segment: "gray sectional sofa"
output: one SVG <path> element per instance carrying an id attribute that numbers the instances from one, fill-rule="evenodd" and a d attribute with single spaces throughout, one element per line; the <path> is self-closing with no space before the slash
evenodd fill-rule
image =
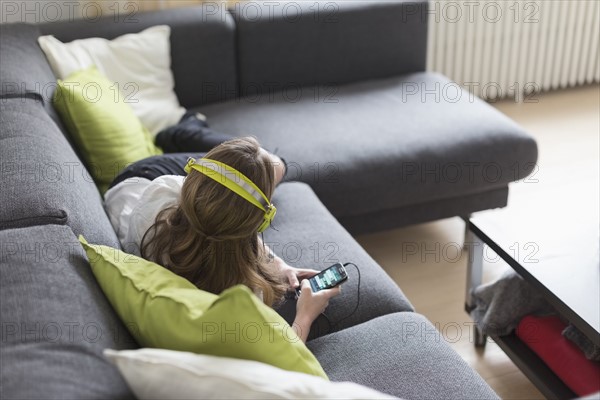
<path id="1" fill-rule="evenodd" d="M 118 241 L 103 208 L 102 198 L 49 101 L 55 79 L 35 39 L 41 34 L 52 34 L 63 41 L 96 36 L 111 38 L 158 24 L 171 25 L 172 63 L 178 97 L 184 108 L 201 110 L 214 128 L 235 135 L 255 134 L 266 148 L 276 149 L 291 165 L 289 179 L 277 188 L 273 201 L 279 209 L 274 228 L 265 232 L 265 241 L 291 264 L 321 269 L 337 261 L 356 263 L 361 271 L 361 284 L 352 268 L 342 296 L 334 299 L 327 310 L 330 321 L 317 320 L 308 344 L 332 380 L 351 380 L 406 399 L 496 399 L 496 394 L 444 341 L 429 321 L 417 313 L 399 288 L 349 234 L 374 231 L 506 205 L 508 182 L 527 175 L 538 157 L 535 142 L 515 124 L 488 105 L 463 93 L 460 99 L 448 91 L 456 86 L 440 75 L 424 72 L 427 24 L 426 1 L 372 3 L 335 3 L 334 11 L 316 19 L 303 2 L 295 19 L 284 18 L 278 6 L 259 16 L 201 7 L 183 8 L 136 15 L 134 24 L 125 20 L 75 21 L 36 25 L 0 24 L 0 161 L 0 307 L 2 328 L 0 346 L 0 398 L 133 398 L 117 370 L 100 355 L 104 348 L 126 349 L 138 347 L 101 292 L 76 238 L 81 233 L 89 242 L 117 246 Z M 294 305 L 292 300 L 278 310 L 287 320 L 293 318 Z"/>

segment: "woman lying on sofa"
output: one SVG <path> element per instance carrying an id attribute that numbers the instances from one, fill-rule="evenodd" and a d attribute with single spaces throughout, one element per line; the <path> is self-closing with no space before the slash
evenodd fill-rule
<path id="1" fill-rule="evenodd" d="M 228 140 L 218 145 L 197 160 L 184 153 L 165 154 L 144 159 L 122 171 L 105 194 L 105 203 L 108 215 L 125 250 L 162 265 L 190 281 L 202 290 L 218 293 L 236 284 L 244 284 L 250 288 L 270 307 L 281 303 L 286 292 L 292 292 L 300 286 L 299 281 L 317 274 L 317 270 L 293 268 L 271 252 L 258 235 L 269 225 L 275 210 L 270 201 L 275 187 L 285 175 L 286 167 L 282 159 L 262 149 L 256 139 L 249 137 Z M 296 306 L 296 317 L 292 326 L 302 340 L 306 341 L 312 323 L 326 308 L 330 299 L 340 293 L 340 287 L 313 292 L 305 279 Z M 238 187 L 255 188 L 248 191 Z M 233 186 L 227 177 L 238 184 Z"/>

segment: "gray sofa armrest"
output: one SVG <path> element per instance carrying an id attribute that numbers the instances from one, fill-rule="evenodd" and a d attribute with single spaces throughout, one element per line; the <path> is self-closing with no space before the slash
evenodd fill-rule
<path id="1" fill-rule="evenodd" d="M 426 59 L 427 29 L 427 0 L 395 1 L 315 1 L 285 2 L 264 0 L 249 2 L 241 2 L 231 9 L 235 19 L 238 32 L 238 61 L 240 85 L 240 94 L 245 95 L 284 90 L 296 93 L 295 88 L 316 85 L 333 85 L 369 79 L 375 79 L 424 70 Z"/>

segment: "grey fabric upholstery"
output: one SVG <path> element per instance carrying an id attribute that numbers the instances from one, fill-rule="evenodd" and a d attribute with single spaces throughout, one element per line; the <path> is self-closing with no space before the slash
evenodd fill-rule
<path id="1" fill-rule="evenodd" d="M 389 210 L 383 210 L 357 216 L 339 217 L 338 221 L 354 235 L 367 233 L 378 232 L 403 226 L 446 218 L 454 216 L 466 216 L 473 212 L 502 207 L 507 205 L 508 185 L 500 188 L 489 190 L 484 192 L 466 195 L 405 206 Z"/>
<path id="2" fill-rule="evenodd" d="M 29 24 L 0 24 L 0 79 L 2 83 L 0 90 L 0 94 L 4 96 L 13 96 L 28 93 L 35 93 L 47 99 L 51 98 L 54 87 L 43 87 L 50 83 L 55 83 L 55 78 L 43 54 L 36 41 L 40 34 L 38 26 Z M 49 89 L 48 96 L 44 96 L 45 89 Z"/>
<path id="3" fill-rule="evenodd" d="M 307 342 L 308 346 L 315 355 L 332 381 L 353 381 L 405 399 L 440 399 L 473 400 L 498 399 L 497 395 L 473 369 L 445 342 L 443 337 L 429 321 L 421 315 L 413 313 L 395 313 L 374 319 L 357 326 Z"/>
<path id="4" fill-rule="evenodd" d="M 1 367 L 0 396 L 4 399 L 73 399 L 95 398 L 100 399 L 128 399 L 134 397 L 116 369 L 102 357 L 103 348 L 128 349 L 139 347 L 111 307 L 94 278 L 81 246 L 69 228 L 65 226 L 48 225 L 42 226 L 0 231 L 0 310 L 2 329 L 2 339 L 0 343 L 0 363 Z"/>
<path id="5" fill-rule="evenodd" d="M 357 293 L 358 287 L 358 274 L 354 267 L 348 266 L 349 280 L 344 284 L 342 294 L 331 300 L 328 308 L 325 313 L 331 323 L 321 316 L 313 326 L 310 337 L 316 337 L 363 322 L 381 315 L 402 311 L 412 311 L 413 307 L 398 287 L 389 277 L 335 219 L 322 204 L 308 185 L 298 182 L 289 182 L 279 185 L 272 200 L 278 210 L 271 229 L 267 230 L 264 235 L 265 241 L 273 251 L 291 265 L 321 270 L 337 262 L 354 262 L 360 269 L 360 298 Z M 290 324 L 295 316 L 295 300 L 290 299 L 278 310 Z"/>
<path id="6" fill-rule="evenodd" d="M 427 34 L 427 1 L 362 1 L 325 2 L 282 2 L 256 1 L 240 3 L 232 9 L 239 33 L 238 41 L 240 92 L 246 95 L 307 85 L 344 83 L 367 79 L 383 78 L 405 73 L 425 70 Z"/>
<path id="7" fill-rule="evenodd" d="M 37 25 L 27 24 L 0 24 L 0 98 L 10 98 L 23 96 L 38 97 L 43 99 L 46 110 L 58 126 L 63 130 L 62 122 L 56 113 L 51 102 L 56 86 L 56 79 L 47 62 L 45 56 L 37 43 L 40 32 Z"/>
<path id="8" fill-rule="evenodd" d="M 214 129 L 235 135 L 255 135 L 265 147 L 276 151 L 289 162 L 289 178 L 309 183 L 332 214 L 341 219 L 355 217 L 422 203 L 456 198 L 502 188 L 512 181 L 527 175 L 533 169 L 537 156 L 536 142 L 515 123 L 481 100 L 470 98 L 467 92 L 452 92 L 459 87 L 441 75 L 430 73 L 416 73 L 399 77 L 339 86 L 328 98 L 322 97 L 317 102 L 313 96 L 317 88 L 302 88 L 297 99 L 293 100 L 285 92 L 200 107 Z M 457 93 L 462 97 L 453 100 Z"/>
<path id="9" fill-rule="evenodd" d="M 53 35 L 63 42 L 92 37 L 101 37 L 109 39 L 128 33 L 134 33 L 155 25 L 165 24 L 171 26 L 171 52 L 172 68 L 175 80 L 175 91 L 182 106 L 191 107 L 232 98 L 237 95 L 236 61 L 235 50 L 235 29 L 232 17 L 224 8 L 219 8 L 214 1 L 203 6 L 168 9 L 159 12 L 117 13 L 116 20 L 114 15 L 104 17 L 99 20 L 89 20 L 85 19 L 48 23 L 40 25 L 41 33 Z"/>
<path id="10" fill-rule="evenodd" d="M 83 234 L 90 242 L 115 246 L 119 246 L 117 237 L 104 210 L 101 197 L 88 171 L 73 151 L 69 144 L 45 111 L 40 101 L 27 98 L 2 99 L 2 111 L 0 115 L 0 159 L 2 160 L 0 180 L 0 229 L 4 229 L 50 223 L 57 224 L 68 224 L 76 234 Z"/>

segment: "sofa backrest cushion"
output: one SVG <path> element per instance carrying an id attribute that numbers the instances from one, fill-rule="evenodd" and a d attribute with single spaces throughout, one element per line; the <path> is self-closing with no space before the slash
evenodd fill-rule
<path id="1" fill-rule="evenodd" d="M 51 101 L 57 85 L 56 79 L 46 59 L 37 42 L 40 33 L 38 25 L 16 23 L 14 24 L 0 24 L 0 98 L 10 98 L 27 96 L 33 98 L 37 97 L 43 99 L 46 110 L 58 126 L 62 129 L 61 120 L 53 109 Z"/>
<path id="2" fill-rule="evenodd" d="M 2 398 L 21 398 L 68 399 L 96 398 L 101 399 L 134 398 L 116 368 L 102 357 L 103 348 L 133 349 L 138 346 L 107 301 L 95 280 L 82 248 L 69 227 L 54 225 L 39 226 L 0 231 L 0 310 L 1 328 L 0 353 Z"/>
<path id="3" fill-rule="evenodd" d="M 169 9 L 156 12 L 118 13 L 98 19 L 80 19 L 40 24 L 40 30 L 43 35 L 53 35 L 64 43 L 79 39 L 97 37 L 112 39 L 127 33 L 136 33 L 152 26 L 165 24 L 171 26 L 171 52 L 172 68 L 175 81 L 175 91 L 182 106 L 187 108 L 237 97 L 237 85 L 235 51 L 235 29 L 233 19 L 226 9 L 218 7 L 215 2 L 208 5 Z"/>
<path id="4" fill-rule="evenodd" d="M 289 91 L 292 98 L 297 98 L 297 87 L 317 85 L 335 85 L 369 79 L 375 79 L 424 70 L 425 64 L 427 33 L 427 2 L 422 0 L 402 1 L 378 1 L 366 0 L 346 2 L 238 2 L 232 10 L 238 30 L 238 47 L 240 94 L 248 96 L 275 91 Z"/>
<path id="5" fill-rule="evenodd" d="M 0 99 L 2 110 L 0 114 L 0 182 L 0 229 L 4 229 L 45 224 L 68 224 L 76 234 L 83 234 L 95 242 L 118 247 L 118 239 L 104 210 L 101 197 L 89 172 L 74 152 L 64 136 L 45 111 L 41 102 L 30 98 Z"/>

